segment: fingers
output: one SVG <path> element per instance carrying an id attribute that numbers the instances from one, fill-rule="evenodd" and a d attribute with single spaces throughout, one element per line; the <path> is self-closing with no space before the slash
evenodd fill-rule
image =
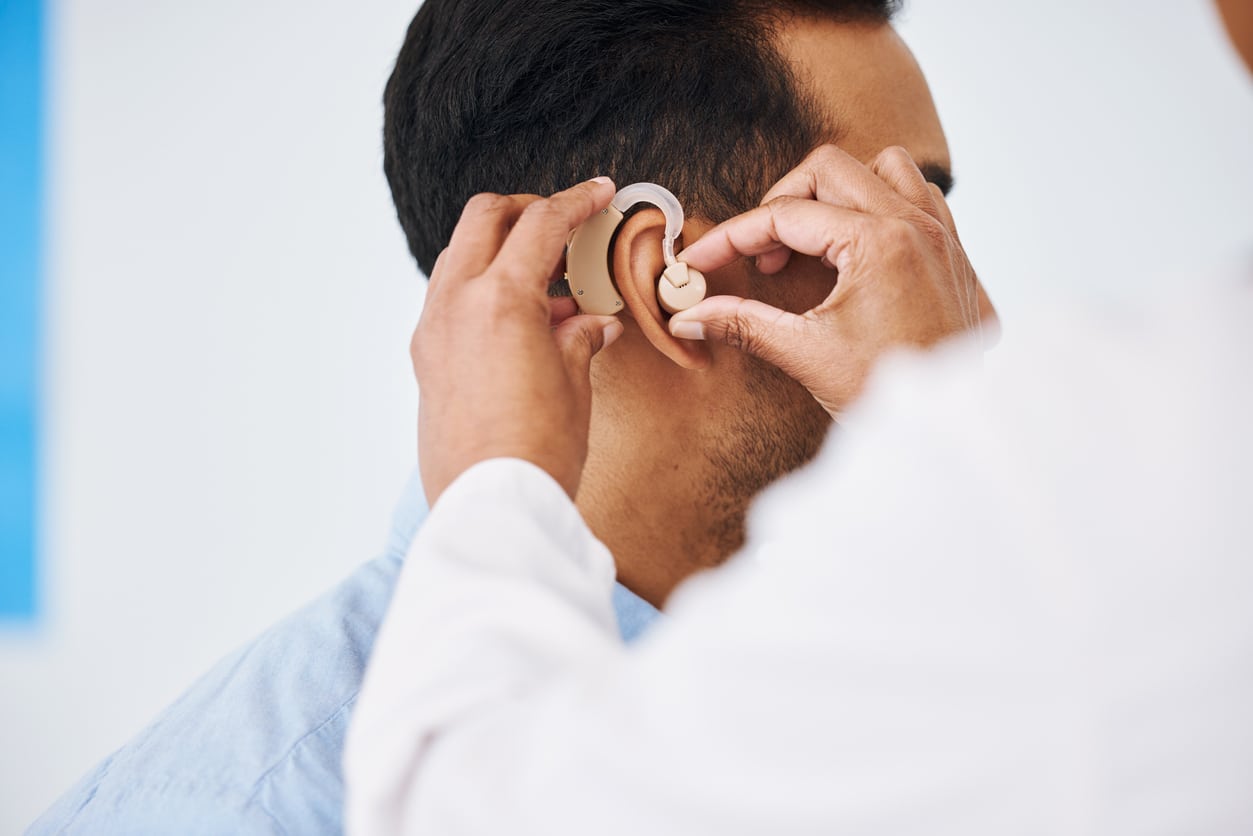
<path id="1" fill-rule="evenodd" d="M 692 308 L 674 315 L 668 324 L 673 336 L 684 339 L 701 339 L 721 342 L 771 363 L 804 385 L 811 385 L 812 369 L 806 368 L 804 358 L 813 355 L 812 345 L 806 345 L 813 337 L 810 319 L 778 309 L 759 301 L 730 296 L 717 296 L 706 299 Z"/>
<path id="2" fill-rule="evenodd" d="M 862 163 L 834 145 L 823 145 L 814 150 L 796 167 L 771 188 L 762 200 L 763 205 L 781 197 L 808 199 L 869 213 L 880 213 L 899 199 L 886 184 Z"/>
<path id="3" fill-rule="evenodd" d="M 743 256 L 756 256 L 758 271 L 768 275 L 786 268 L 792 251 L 824 257 L 834 265 L 834 253 L 818 246 L 811 238 L 800 247 L 791 242 L 801 230 L 781 224 L 785 218 L 813 220 L 818 216 L 791 205 L 798 202 L 821 205 L 873 217 L 893 216 L 906 218 L 917 208 L 943 223 L 952 221 L 942 197 L 935 192 L 907 151 L 897 146 L 883 150 L 868 167 L 835 146 L 826 145 L 814 150 L 802 163 L 782 178 L 766 195 L 761 206 L 714 228 L 682 253 L 682 260 L 702 271 L 715 270 Z M 826 236 L 834 234 L 827 224 L 817 228 Z M 778 226 L 771 234 L 768 221 Z M 771 208 L 769 217 L 762 211 Z"/>
<path id="4" fill-rule="evenodd" d="M 758 255 L 756 259 L 756 266 L 759 272 L 769 275 L 779 272 L 785 268 L 790 260 L 792 251 L 781 245 L 773 250 Z"/>
<path id="5" fill-rule="evenodd" d="M 781 197 L 811 199 L 868 212 L 876 194 L 883 198 L 880 186 L 873 183 L 874 177 L 867 178 L 866 167 L 834 145 L 824 145 L 814 150 L 796 167 L 771 188 L 761 201 L 763 205 Z M 781 245 L 772 250 L 759 254 L 756 259 L 756 266 L 761 273 L 771 275 L 787 267 L 792 251 Z"/>
<path id="6" fill-rule="evenodd" d="M 741 258 L 773 253 L 781 245 L 806 255 L 824 257 L 832 265 L 839 266 L 839 259 L 846 246 L 874 218 L 846 208 L 793 197 L 779 197 L 767 204 L 719 224 L 682 252 L 682 260 L 698 270 L 708 273 Z"/>
<path id="7" fill-rule="evenodd" d="M 431 276 L 431 290 L 450 274 L 464 279 L 480 275 L 493 265 L 500 267 L 505 275 L 523 279 L 548 280 L 554 273 L 570 231 L 609 203 L 614 193 L 612 182 L 605 178 L 597 178 L 545 199 L 535 195 L 502 195 L 486 193 L 475 195 L 467 202 L 447 248 L 443 251 Z"/>
<path id="8" fill-rule="evenodd" d="M 928 187 L 931 192 L 936 205 L 937 212 L 936 216 L 946 228 L 954 236 L 954 240 L 960 241 L 957 231 L 954 217 L 953 216 L 941 189 L 933 183 L 927 183 Z"/>
<path id="9" fill-rule="evenodd" d="M 432 271 L 431 282 L 435 285 L 445 274 L 466 278 L 481 275 L 491 263 L 523 211 L 540 197 L 533 195 L 504 195 L 484 193 L 472 196 L 465 206 L 448 245 L 437 262 L 437 269 Z"/>
<path id="10" fill-rule="evenodd" d="M 554 338 L 572 382 L 579 387 L 590 386 L 589 373 L 591 359 L 600 351 L 613 343 L 624 332 L 624 325 L 614 316 L 577 315 L 564 320 L 554 331 Z"/>
<path id="11" fill-rule="evenodd" d="M 976 276 L 975 280 L 976 302 L 979 313 L 981 335 L 984 347 L 989 349 L 998 344 L 1001 336 L 1001 327 L 998 313 L 982 284 Z M 933 183 L 928 183 L 937 211 L 937 217 L 960 246 L 960 241 L 954 217 L 940 188 Z"/>
<path id="12" fill-rule="evenodd" d="M 881 152 L 870 164 L 871 171 L 911 204 L 937 219 L 941 220 L 931 187 L 911 156 L 905 149 L 898 146 L 892 146 Z"/>
<path id="13" fill-rule="evenodd" d="M 567 319 L 577 314 L 578 310 L 577 304 L 573 298 L 565 296 L 549 298 L 549 310 L 550 314 L 549 321 L 550 327 L 555 327 Z"/>
<path id="14" fill-rule="evenodd" d="M 837 147 L 826 145 L 816 149 L 798 166 L 782 178 L 762 199 L 763 204 L 782 196 L 810 199 L 871 214 L 899 214 L 907 206 L 914 207 L 943 222 L 955 233 L 942 193 L 927 180 L 908 151 L 899 145 L 883 149 L 867 167 Z M 758 268 L 765 273 L 776 272 L 786 265 L 786 252 L 780 255 L 765 254 L 758 261 Z"/>
<path id="15" fill-rule="evenodd" d="M 439 254 L 433 266 L 429 279 L 433 280 L 436 274 L 441 271 L 441 267 L 446 261 L 446 257 L 448 250 L 446 246 Z"/>
<path id="16" fill-rule="evenodd" d="M 549 197 L 528 204 L 499 249 L 492 264 L 501 275 L 527 284 L 546 288 L 562 256 L 571 231 L 589 218 L 609 205 L 615 192 L 613 184 L 608 178 L 595 178 Z"/>

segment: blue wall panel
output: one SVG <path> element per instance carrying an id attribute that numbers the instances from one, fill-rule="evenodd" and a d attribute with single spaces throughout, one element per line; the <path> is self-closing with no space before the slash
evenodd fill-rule
<path id="1" fill-rule="evenodd" d="M 43 54 L 43 9 L 40 0 L 0 0 L 0 620 L 31 620 L 37 606 L 36 523 L 40 316 Z"/>

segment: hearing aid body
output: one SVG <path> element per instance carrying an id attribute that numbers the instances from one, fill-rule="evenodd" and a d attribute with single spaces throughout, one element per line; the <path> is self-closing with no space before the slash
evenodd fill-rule
<path id="1" fill-rule="evenodd" d="M 628 210 L 640 203 L 648 203 L 662 210 L 667 220 L 662 245 L 666 267 L 658 282 L 657 297 L 662 308 L 672 314 L 691 307 L 703 299 L 706 292 L 705 276 L 677 260 L 674 253 L 674 241 L 682 231 L 684 216 L 680 203 L 672 193 L 657 184 L 637 183 L 620 189 L 609 206 L 573 231 L 568 242 L 566 261 L 566 275 L 572 294 L 582 313 L 594 314 L 616 314 L 624 309 L 624 302 L 614 283 L 610 264 L 612 241 Z"/>

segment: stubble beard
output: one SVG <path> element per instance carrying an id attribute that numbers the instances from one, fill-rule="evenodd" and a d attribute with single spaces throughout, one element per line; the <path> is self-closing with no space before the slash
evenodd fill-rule
<path id="1" fill-rule="evenodd" d="M 745 396 L 742 409 L 729 418 L 724 438 L 710 448 L 706 454 L 713 476 L 709 482 L 705 500 L 711 522 L 707 535 L 715 547 L 720 563 L 741 549 L 745 543 L 747 513 L 754 498 L 773 482 L 807 464 L 819 451 L 831 427 L 830 417 L 805 389 L 774 366 L 746 355 Z"/>

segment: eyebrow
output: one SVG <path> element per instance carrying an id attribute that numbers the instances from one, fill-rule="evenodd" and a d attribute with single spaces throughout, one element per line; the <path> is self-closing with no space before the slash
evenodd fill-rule
<path id="1" fill-rule="evenodd" d="M 919 170 L 927 181 L 937 186 L 945 197 L 949 195 L 953 188 L 955 181 L 951 171 L 945 166 L 935 163 L 920 163 Z"/>

